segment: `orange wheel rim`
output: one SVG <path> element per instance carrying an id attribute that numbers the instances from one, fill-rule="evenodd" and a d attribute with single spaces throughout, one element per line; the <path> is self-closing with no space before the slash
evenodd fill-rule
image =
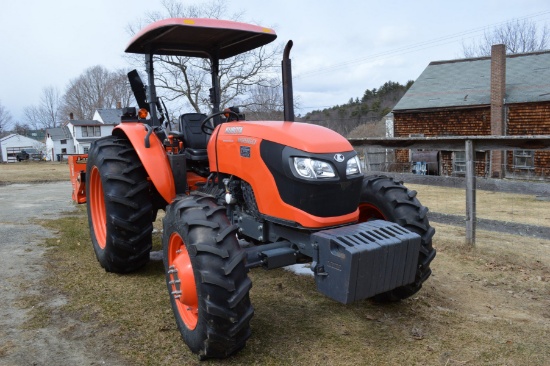
<path id="1" fill-rule="evenodd" d="M 194 330 L 198 322 L 198 296 L 196 288 L 196 283 L 189 254 L 183 240 L 179 234 L 173 233 L 169 239 L 168 248 L 168 259 L 170 292 L 176 305 L 177 311 L 180 317 L 188 329 Z"/>
<path id="2" fill-rule="evenodd" d="M 105 250 L 106 242 L 106 212 L 103 187 L 100 174 L 96 166 L 94 166 L 91 171 L 91 175 L 89 179 L 89 186 L 90 197 L 88 198 L 90 207 L 92 223 L 96 239 L 100 248 Z"/>
<path id="3" fill-rule="evenodd" d="M 366 222 L 366 221 L 378 219 L 387 221 L 387 219 L 379 209 L 375 206 L 371 204 L 367 203 L 361 203 L 359 206 L 359 222 Z"/>

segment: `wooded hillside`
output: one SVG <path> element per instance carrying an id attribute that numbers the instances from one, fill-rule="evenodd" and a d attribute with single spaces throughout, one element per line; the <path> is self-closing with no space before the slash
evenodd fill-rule
<path id="1" fill-rule="evenodd" d="M 302 121 L 321 125 L 332 129 L 345 136 L 351 136 L 353 130 L 361 126 L 366 125 L 375 124 L 381 120 L 385 115 L 389 113 L 413 83 L 411 79 L 404 86 L 397 82 L 389 81 L 385 83 L 379 88 L 367 89 L 361 98 L 350 98 L 348 103 L 321 110 L 315 110 L 308 113 L 300 119 Z"/>

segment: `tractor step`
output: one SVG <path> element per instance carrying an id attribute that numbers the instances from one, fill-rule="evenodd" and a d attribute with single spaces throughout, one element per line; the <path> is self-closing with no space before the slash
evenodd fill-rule
<path id="1" fill-rule="evenodd" d="M 373 296 L 414 282 L 415 278 L 421 241 L 420 236 L 392 222 L 377 220 L 318 232 L 312 235 L 312 242 L 318 251 L 318 260 L 312 264 L 315 274 L 317 287 L 320 292 L 337 301 L 346 304 Z"/>

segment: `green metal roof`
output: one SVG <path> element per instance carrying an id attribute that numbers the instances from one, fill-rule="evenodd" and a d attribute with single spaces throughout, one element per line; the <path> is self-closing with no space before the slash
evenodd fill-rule
<path id="1" fill-rule="evenodd" d="M 394 108 L 394 111 L 406 110 L 490 105 L 490 71 L 491 60 L 489 56 L 481 58 L 431 62 L 411 87 Z M 506 56 L 506 104 L 550 101 L 550 51 L 532 53 L 511 55 Z"/>

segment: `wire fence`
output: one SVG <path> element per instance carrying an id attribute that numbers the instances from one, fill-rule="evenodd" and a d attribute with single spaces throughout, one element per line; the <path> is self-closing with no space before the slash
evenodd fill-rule
<path id="1" fill-rule="evenodd" d="M 446 160 L 437 152 L 430 154 L 417 155 L 411 154 L 411 161 L 405 162 L 396 161 L 396 153 L 394 149 L 385 149 L 369 148 L 367 152 L 363 149 L 358 150 L 362 166 L 363 172 L 376 172 L 409 173 L 420 175 L 440 176 L 449 177 L 465 177 L 466 173 L 466 166 L 465 161 L 451 158 Z M 524 164 L 520 165 L 511 162 L 500 165 L 500 171 L 503 172 L 502 178 L 524 181 L 535 181 L 550 182 L 550 167 L 527 165 Z M 485 178 L 490 178 L 489 162 L 486 159 L 474 160 L 474 170 L 476 173 L 476 177 Z M 416 157 L 428 158 L 424 160 L 413 159 Z"/>
<path id="2" fill-rule="evenodd" d="M 476 179 L 476 215 L 475 224 L 478 231 L 484 231 L 490 234 L 480 236 L 484 239 L 487 235 L 498 236 L 503 234 L 534 238 L 547 241 L 545 245 L 550 245 L 550 181 L 538 181 L 484 178 Z M 457 176 L 442 176 L 415 174 L 411 172 L 410 165 L 401 165 L 402 170 L 384 171 L 368 171 L 364 174 L 384 174 L 404 183 L 407 188 L 417 191 L 417 197 L 423 205 L 429 208 L 428 217 L 434 226 L 449 225 L 460 230 L 466 230 L 467 207 L 466 198 L 466 178 Z"/>
<path id="3" fill-rule="evenodd" d="M 409 173 L 421 175 L 440 176 L 464 177 L 466 173 L 459 171 L 450 173 L 444 172 L 440 175 L 439 170 L 439 164 L 426 162 L 408 162 L 404 163 L 398 162 L 389 162 L 365 164 L 365 160 L 362 160 L 362 168 L 364 172 L 381 172 L 404 173 Z M 539 168 L 535 173 L 535 169 L 519 169 L 513 165 L 502 164 L 501 169 L 504 173 L 504 178 L 517 180 L 538 181 L 543 181 L 550 182 L 550 168 Z M 480 170 L 478 167 L 487 165 L 485 161 L 475 161 L 476 172 Z M 489 173 L 486 169 L 483 174 L 476 174 L 477 177 L 485 178 L 489 178 Z"/>
<path id="4" fill-rule="evenodd" d="M 476 229 L 480 223 L 492 225 L 494 231 L 499 232 L 504 228 L 510 228 L 504 220 L 514 216 L 514 211 L 505 217 L 495 217 L 495 213 L 502 210 L 509 211 L 509 207 L 515 207 L 514 202 L 526 204 L 526 212 L 537 221 L 534 225 L 523 223 L 525 215 L 517 215 L 521 221 L 509 230 L 514 233 L 526 233 L 538 232 L 539 237 L 546 239 L 550 238 L 550 204 L 550 186 L 547 181 L 550 156 L 547 152 L 550 148 L 550 135 L 527 135 L 525 136 L 459 136 L 376 138 L 354 138 L 348 139 L 357 151 L 366 173 L 380 171 L 405 176 L 409 179 L 420 178 L 420 183 L 425 185 L 428 179 L 444 185 L 459 179 L 460 184 L 456 186 L 463 190 L 464 202 L 447 205 L 435 213 L 446 211 L 440 217 L 462 220 L 465 228 L 465 243 L 471 246 L 476 244 Z M 478 188 L 503 197 L 507 194 L 522 194 L 508 202 L 497 200 L 496 204 L 478 204 L 477 194 Z M 436 199 L 437 203 L 449 203 L 450 194 L 446 191 L 442 196 Z M 447 214 L 456 207 L 465 207 L 464 215 Z M 501 189 L 510 182 L 514 183 L 512 191 Z M 477 216 L 483 209 L 487 209 L 487 215 Z M 504 179 L 510 172 L 516 179 Z M 533 201 L 542 202 L 542 209 Z"/>

